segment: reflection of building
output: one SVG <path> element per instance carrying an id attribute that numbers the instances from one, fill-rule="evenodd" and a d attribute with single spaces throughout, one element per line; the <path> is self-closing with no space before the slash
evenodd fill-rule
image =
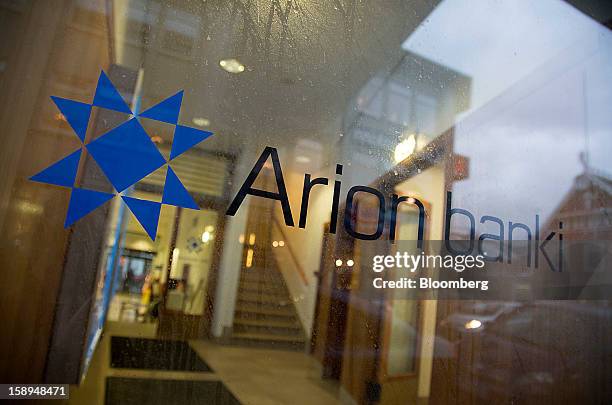
<path id="1" fill-rule="evenodd" d="M 435 303 L 415 300 L 407 291 L 388 292 L 372 288 L 372 256 L 413 248 L 416 237 L 416 215 L 407 202 L 399 208 L 396 234 L 398 245 L 390 245 L 386 235 L 377 242 L 354 240 L 341 229 L 337 237 L 325 236 L 317 297 L 316 317 L 314 321 L 313 352 L 323 365 L 323 376 L 339 380 L 346 393 L 359 403 L 410 403 L 429 396 L 433 354 L 433 342 L 426 343 L 435 330 Z M 451 188 L 456 167 L 446 162 L 452 154 L 453 127 L 456 115 L 469 107 L 470 78 L 408 52 L 389 74 L 374 77 L 361 89 L 344 118 L 344 135 L 338 145 L 339 160 L 349 166 L 342 180 L 350 185 L 367 183 L 388 198 L 394 193 L 418 198 L 427 207 L 426 239 L 441 240 L 444 210 L 444 191 Z M 353 213 L 356 227 L 367 233 L 377 226 L 378 203 L 360 195 Z M 354 266 L 334 265 L 334 258 L 354 262 Z"/>
<path id="2" fill-rule="evenodd" d="M 453 126 L 456 115 L 468 108 L 470 87 L 470 79 L 464 75 L 407 51 L 397 65 L 388 73 L 375 75 L 362 87 L 348 107 L 343 120 L 343 136 L 338 143 L 338 161 L 358 168 L 360 184 L 371 181 L 414 152 L 422 149 L 432 140 L 447 129 Z M 346 180 L 352 184 L 350 171 L 347 170 Z M 405 150 L 399 150 L 403 145 Z"/>
<path id="3" fill-rule="evenodd" d="M 598 172 L 585 164 L 585 171 L 575 178 L 571 188 L 560 201 L 558 207 L 549 217 L 544 229 L 554 230 L 559 229 L 559 222 L 563 223 L 562 231 L 565 239 L 590 241 L 605 240 L 612 240 L 612 179 L 603 173 Z"/>

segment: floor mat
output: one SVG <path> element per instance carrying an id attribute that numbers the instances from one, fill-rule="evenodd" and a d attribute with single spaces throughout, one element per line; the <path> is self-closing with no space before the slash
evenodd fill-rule
<path id="1" fill-rule="evenodd" d="M 189 404 L 224 405 L 240 405 L 240 403 L 224 385 L 219 381 L 166 380 L 108 377 L 106 381 L 106 389 L 105 404 L 110 405 L 185 405 Z"/>
<path id="2" fill-rule="evenodd" d="M 116 368 L 146 369 L 157 370 L 186 371 L 208 372 L 212 371 L 210 368 L 185 341 L 148 339 L 112 336 L 111 341 L 111 367 Z"/>

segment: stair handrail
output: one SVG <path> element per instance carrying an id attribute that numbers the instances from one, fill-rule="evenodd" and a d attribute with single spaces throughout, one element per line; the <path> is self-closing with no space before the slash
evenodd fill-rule
<path id="1" fill-rule="evenodd" d="M 282 236 L 292 261 L 298 273 L 303 284 L 307 286 L 309 283 L 304 270 L 299 262 L 295 253 L 291 246 L 286 234 L 283 229 L 277 218 L 273 216 L 273 223 L 277 228 L 280 232 Z"/>

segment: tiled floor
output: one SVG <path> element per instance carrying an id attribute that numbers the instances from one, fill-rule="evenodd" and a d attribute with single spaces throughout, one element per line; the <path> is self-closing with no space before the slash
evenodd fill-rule
<path id="1" fill-rule="evenodd" d="M 226 346 L 222 346 L 203 341 L 192 341 L 191 345 L 206 361 L 229 389 L 243 404 L 256 405 L 315 404 L 319 405 L 336 404 L 340 403 L 337 384 L 320 378 L 321 374 L 317 363 L 314 359 L 303 353 L 288 351 Z"/>
<path id="2" fill-rule="evenodd" d="M 106 332 L 96 351 L 85 380 L 79 387 L 71 387 L 70 405 L 104 405 L 104 388 L 106 377 L 112 376 L 119 377 L 194 380 L 220 380 L 243 405 L 287 405 L 314 404 L 319 405 L 340 404 L 338 384 L 331 381 L 322 380 L 319 365 L 311 356 L 301 352 L 219 345 L 208 341 L 189 341 L 192 347 L 212 369 L 213 373 L 153 370 L 119 369 L 110 367 L 110 336 L 124 336 L 155 337 L 155 332 L 149 325 L 112 322 L 106 327 Z"/>

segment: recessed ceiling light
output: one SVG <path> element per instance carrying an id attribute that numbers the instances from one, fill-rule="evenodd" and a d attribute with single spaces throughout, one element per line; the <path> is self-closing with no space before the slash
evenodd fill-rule
<path id="1" fill-rule="evenodd" d="M 220 60 L 219 65 L 227 72 L 236 74 L 244 72 L 245 68 L 245 66 L 237 60 L 232 58 L 233 59 L 224 59 Z"/>
<path id="2" fill-rule="evenodd" d="M 210 121 L 208 119 L 200 117 L 195 117 L 197 118 L 193 118 L 192 122 L 196 125 L 201 127 L 205 127 L 210 125 Z"/>
<path id="3" fill-rule="evenodd" d="M 469 330 L 472 329 L 476 329 L 481 327 L 482 326 L 482 322 L 476 319 L 472 319 L 465 324 L 465 328 Z"/>
<path id="4" fill-rule="evenodd" d="M 204 231 L 206 232 L 203 232 L 201 239 L 203 243 L 207 243 L 211 240 L 212 236 L 210 232 L 208 231 Z"/>
<path id="5" fill-rule="evenodd" d="M 408 138 L 398 144 L 395 148 L 394 157 L 396 163 L 400 163 L 404 160 L 414 152 L 416 147 L 416 139 L 415 135 L 410 135 Z"/>

